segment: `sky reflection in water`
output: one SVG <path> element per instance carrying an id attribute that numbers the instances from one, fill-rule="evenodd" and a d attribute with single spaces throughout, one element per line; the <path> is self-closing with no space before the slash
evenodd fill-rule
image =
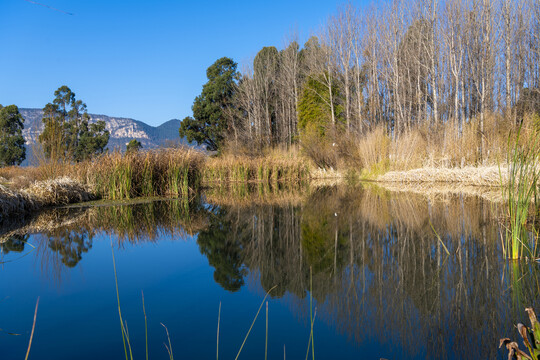
<path id="1" fill-rule="evenodd" d="M 313 293 L 317 309 L 315 325 L 315 354 L 318 359 L 381 359 L 452 359 L 505 358 L 497 348 L 499 337 L 517 337 L 513 324 L 526 321 L 525 306 L 538 306 L 538 270 L 536 264 L 509 264 L 501 260 L 498 241 L 497 206 L 475 197 L 449 196 L 434 200 L 410 194 L 390 194 L 385 191 L 334 187 L 311 190 L 306 196 L 294 191 L 270 193 L 212 190 L 192 203 L 170 200 L 127 205 L 53 210 L 20 222 L 3 231 L 0 277 L 0 342 L 4 359 L 21 358 L 26 351 L 36 298 L 40 296 L 37 325 L 30 359 L 124 359 L 113 272 L 111 243 L 116 261 L 122 310 L 136 358 L 145 358 L 144 323 L 141 294 L 144 290 L 148 323 L 150 359 L 167 359 L 164 324 L 169 328 L 174 355 L 178 358 L 215 358 L 218 305 L 222 302 L 220 348 L 220 358 L 234 358 L 266 292 L 277 284 L 269 299 L 269 359 L 283 359 L 284 344 L 288 359 L 305 359 L 309 334 L 309 268 L 313 270 Z M 264 358 L 265 320 L 264 306 L 240 358 Z M 430 220 L 450 252 L 448 256 L 431 229 Z"/>

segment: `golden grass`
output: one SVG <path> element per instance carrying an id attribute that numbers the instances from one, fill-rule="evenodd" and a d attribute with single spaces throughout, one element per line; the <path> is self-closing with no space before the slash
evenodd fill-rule
<path id="1" fill-rule="evenodd" d="M 12 189 L 22 189 L 27 188 L 31 184 L 36 181 L 44 179 L 42 170 L 37 167 L 33 167 L 7 166 L 9 167 L 0 168 L 0 185 L 7 186 Z"/>
<path id="2" fill-rule="evenodd" d="M 383 182 L 377 184 L 388 191 L 399 193 L 404 193 L 421 195 L 433 201 L 446 201 L 448 198 L 456 196 L 481 198 L 488 201 L 496 203 L 500 203 L 504 201 L 504 199 L 499 188 L 492 186 L 487 186 L 467 185 L 452 183 L 405 183 Z"/>
<path id="3" fill-rule="evenodd" d="M 383 126 L 379 126 L 360 138 L 356 145 L 356 151 L 361 162 L 360 164 L 361 168 L 365 169 L 370 173 L 374 173 L 376 174 L 383 173 L 389 168 L 389 153 L 391 142 L 386 130 Z"/>
<path id="4" fill-rule="evenodd" d="M 450 183 L 462 185 L 487 186 L 501 186 L 501 181 L 506 182 L 508 178 L 508 171 L 506 166 L 482 166 L 476 167 L 468 166 L 463 168 L 445 168 L 427 167 L 405 171 L 391 171 L 378 177 L 377 181 L 381 182 L 398 183 Z"/>
<path id="5" fill-rule="evenodd" d="M 251 157 L 244 155 L 237 155 L 229 153 L 225 153 L 220 156 L 208 158 L 205 164 L 203 172 L 203 180 L 205 183 L 226 182 L 255 182 L 274 183 L 286 181 L 289 182 L 295 182 L 308 180 L 310 175 L 310 164 L 308 160 L 298 154 L 298 150 L 284 151 L 276 149 L 268 152 L 264 155 Z"/>
<path id="6" fill-rule="evenodd" d="M 77 202 L 87 201 L 93 198 L 92 193 L 83 184 L 66 177 L 57 179 L 34 182 L 29 188 L 22 190 L 13 190 L 1 185 L 0 186 L 0 221 L 7 218 L 25 214 L 32 211 L 45 207 L 61 205 Z"/>

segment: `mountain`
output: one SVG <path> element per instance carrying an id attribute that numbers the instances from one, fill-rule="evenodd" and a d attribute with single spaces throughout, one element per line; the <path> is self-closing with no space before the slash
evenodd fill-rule
<path id="1" fill-rule="evenodd" d="M 90 122 L 95 122 L 101 120 L 105 122 L 107 130 L 111 133 L 108 145 L 109 150 L 119 149 L 118 150 L 124 151 L 128 142 L 133 139 L 137 139 L 143 145 L 143 149 L 150 149 L 174 143 L 187 145 L 187 141 L 179 137 L 178 132 L 181 121 L 177 119 L 170 120 L 156 127 L 151 126 L 143 122 L 129 118 L 113 117 L 105 115 L 90 114 Z M 43 113 L 42 109 L 21 108 L 19 111 L 25 120 L 24 124 L 23 135 L 25 139 L 27 148 L 27 158 L 31 159 L 31 148 L 38 140 L 39 135 L 43 129 L 42 117 Z"/>

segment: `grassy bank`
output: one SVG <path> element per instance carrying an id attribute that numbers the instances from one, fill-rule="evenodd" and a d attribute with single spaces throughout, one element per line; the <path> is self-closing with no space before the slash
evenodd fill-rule
<path id="1" fill-rule="evenodd" d="M 36 181 L 24 189 L 12 189 L 0 184 L 0 222 L 7 218 L 25 214 L 42 208 L 67 204 L 71 203 L 87 201 L 95 198 L 95 194 L 86 186 L 67 177 L 61 177 L 55 179 Z"/>
<path id="2" fill-rule="evenodd" d="M 93 160 L 79 163 L 46 163 L 33 167 L 9 167 L 0 169 L 0 221 L 9 215 L 22 214 L 48 206 L 62 205 L 94 199 L 120 200 L 141 197 L 180 197 L 187 199 L 198 193 L 203 186 L 214 186 L 225 183 L 250 184 L 258 183 L 263 192 L 290 184 L 296 184 L 310 180 L 310 164 L 305 158 L 292 152 L 275 152 L 266 156 L 244 156 L 224 155 L 217 157 L 210 157 L 198 151 L 187 149 L 162 149 L 128 154 L 115 152 L 107 154 Z"/>
<path id="3" fill-rule="evenodd" d="M 14 167 L 0 169 L 0 220 L 6 217 L 30 212 L 44 207 L 63 205 L 95 199 L 107 199 L 116 200 L 156 196 L 181 197 L 186 198 L 198 191 L 200 187 L 205 156 L 195 150 L 171 149 L 143 152 L 130 154 L 110 153 L 93 160 L 74 164 L 58 163 L 44 163 L 39 166 L 26 168 Z"/>
<path id="4" fill-rule="evenodd" d="M 279 182 L 296 182 L 305 181 L 310 179 L 312 166 L 310 161 L 295 150 L 288 151 L 271 151 L 266 154 L 257 156 L 235 155 L 231 153 L 227 153 L 221 156 L 208 158 L 205 164 L 203 172 L 203 179 L 205 183 L 209 184 L 229 182 L 238 182 L 242 183 L 255 182 L 267 184 L 276 184 Z"/>
<path id="5" fill-rule="evenodd" d="M 534 149 L 535 143 L 528 140 L 535 131 L 535 119 L 527 119 L 521 126 L 521 136 L 517 137 L 517 127 L 496 116 L 486 118 L 483 137 L 485 146 L 479 150 L 480 137 L 477 124 L 473 121 L 463 126 L 460 137 L 454 137 L 454 125 L 449 123 L 436 127 L 415 128 L 394 138 L 379 126 L 357 139 L 345 135 L 329 147 L 310 147 L 311 152 L 306 151 L 306 144 L 301 143 L 286 150 L 275 149 L 252 153 L 238 149 L 225 150 L 219 156 L 208 156 L 201 152 L 186 148 L 153 150 L 128 154 L 112 152 L 92 160 L 74 164 L 45 162 L 35 167 L 9 167 L 0 169 L 0 216 L 5 217 L 9 214 L 23 213 L 44 207 L 83 201 L 94 198 L 115 200 L 159 196 L 188 198 L 199 192 L 202 187 L 214 187 L 226 184 L 258 184 L 262 192 L 289 184 L 297 184 L 320 179 L 333 179 L 339 182 L 363 179 L 391 183 L 441 183 L 471 186 L 498 186 L 511 183 L 518 174 L 508 165 L 514 161 L 510 156 L 518 149 Z M 332 167 L 322 168 L 317 165 L 317 158 L 338 158 Z M 313 149 L 331 154 L 314 154 Z"/>

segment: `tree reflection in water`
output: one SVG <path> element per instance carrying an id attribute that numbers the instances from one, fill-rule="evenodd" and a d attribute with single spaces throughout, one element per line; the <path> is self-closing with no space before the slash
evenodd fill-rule
<path id="1" fill-rule="evenodd" d="M 497 205 L 475 197 L 451 196 L 434 199 L 410 194 L 391 194 L 376 188 L 372 189 L 331 187 L 314 191 L 299 201 L 297 192 L 291 202 L 281 193 L 278 200 L 252 201 L 259 192 L 237 203 L 229 196 L 225 205 L 209 196 L 191 203 L 179 201 L 160 201 L 128 206 L 100 207 L 72 210 L 55 218 L 54 224 L 65 222 L 62 226 L 47 230 L 45 226 L 37 227 L 48 245 L 40 247 L 42 258 L 68 267 L 76 265 L 91 248 L 93 236 L 98 232 L 111 233 L 119 246 L 161 239 L 165 236 L 176 238 L 196 235 L 199 249 L 214 269 L 214 280 L 228 291 L 237 291 L 245 284 L 247 275 L 259 282 L 265 291 L 277 285 L 271 296 L 280 298 L 286 295 L 293 299 L 292 309 L 301 316 L 308 315 L 306 298 L 309 290 L 309 269 L 313 268 L 313 295 L 317 302 L 319 317 L 357 343 L 377 342 L 395 349 L 404 348 L 410 356 L 445 358 L 496 358 L 498 338 L 513 333 L 513 324 L 525 317 L 523 310 L 526 306 L 538 306 L 540 277 L 537 263 L 506 263 L 501 257 Z M 25 247 L 16 238 L 0 244 L 4 253 Z M 432 225 L 448 249 L 449 256 L 432 230 Z M 48 258 L 45 253 L 57 255 Z"/>
<path id="2" fill-rule="evenodd" d="M 5 242 L 0 243 L 0 250 L 3 254 L 7 255 L 11 252 L 21 253 L 25 250 L 25 245 L 29 237 L 29 234 L 13 234 L 4 241 Z"/>
<path id="3" fill-rule="evenodd" d="M 267 292 L 274 284 L 279 286 L 273 295 L 280 297 L 289 292 L 297 299 L 295 307 L 301 314 L 308 314 L 304 299 L 309 288 L 309 268 L 313 267 L 313 293 L 324 321 L 328 322 L 357 342 L 376 342 L 405 348 L 410 355 L 443 358 L 484 358 L 497 356 L 496 344 L 501 335 L 512 333 L 512 324 L 524 316 L 523 309 L 532 304 L 538 305 L 539 275 L 537 264 L 509 264 L 503 261 L 499 247 L 499 228 L 496 220 L 496 205 L 477 198 L 453 196 L 439 199 L 431 199 L 405 194 L 388 194 L 382 191 L 327 188 L 312 194 L 300 205 L 227 205 L 214 214 L 220 221 L 212 220 L 212 239 L 226 247 L 223 243 L 234 244 L 234 269 L 247 269 Z M 219 261 L 213 257 L 209 264 L 226 263 L 231 253 L 223 252 L 224 257 Z M 449 251 L 448 255 L 432 230 L 431 223 Z"/>

